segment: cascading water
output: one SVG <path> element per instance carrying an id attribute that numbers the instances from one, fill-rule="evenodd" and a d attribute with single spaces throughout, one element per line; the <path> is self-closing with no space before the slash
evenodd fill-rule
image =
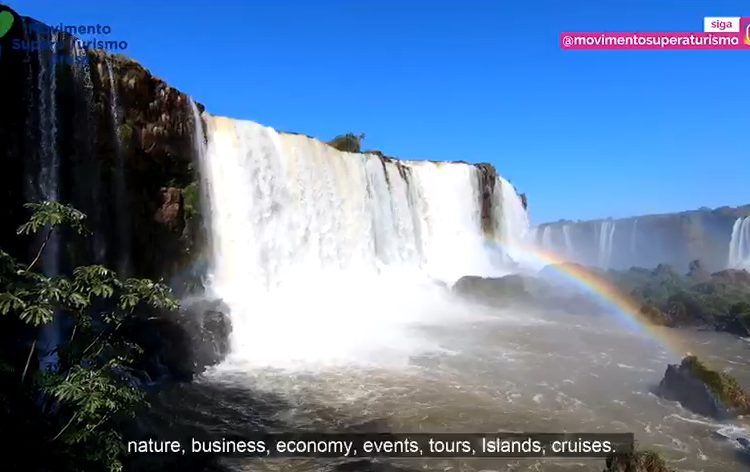
<path id="1" fill-rule="evenodd" d="M 127 201 L 127 194 L 124 159 L 122 151 L 121 135 L 119 129 L 121 122 L 117 91 L 111 60 L 107 58 L 106 63 L 110 89 L 110 113 L 112 121 L 115 150 L 115 173 L 114 178 L 115 204 L 118 216 L 116 220 L 117 230 L 117 270 L 122 275 L 130 275 L 130 263 L 131 259 L 130 252 L 130 219 L 128 210 L 130 206 Z"/>
<path id="2" fill-rule="evenodd" d="M 543 228 L 541 236 L 541 244 L 543 248 L 547 250 L 551 250 L 555 247 L 552 238 L 552 227 L 548 225 Z"/>
<path id="3" fill-rule="evenodd" d="M 384 348 L 395 349 L 415 343 L 407 334 L 409 326 L 444 311 L 451 305 L 439 297 L 445 292 L 437 281 L 448 285 L 465 274 L 496 275 L 507 273 L 507 268 L 494 265 L 482 224 L 482 181 L 478 168 L 469 164 L 395 161 L 374 155 L 341 152 L 324 143 L 299 135 L 282 134 L 253 122 L 237 121 L 204 114 L 209 132 L 201 169 L 211 217 L 212 268 L 210 286 L 231 307 L 233 358 L 280 366 L 285 361 L 350 361 L 373 355 L 386 356 Z M 529 228 L 520 198 L 508 182 L 497 178 L 492 200 L 494 227 L 506 242 Z M 196 107 L 192 105 L 196 123 L 200 123 Z"/>
<path id="4" fill-rule="evenodd" d="M 502 177 L 498 176 L 500 191 L 493 194 L 494 198 L 493 208 L 499 209 L 500 217 L 495 219 L 496 225 L 495 232 L 500 235 L 500 242 L 507 257 L 512 261 L 518 263 L 526 263 L 525 259 L 526 255 L 523 247 L 532 236 L 528 214 L 521 198 L 513 185 Z"/>
<path id="5" fill-rule="evenodd" d="M 38 51 L 39 70 L 37 78 L 37 86 L 39 97 L 39 117 L 38 122 L 40 138 L 39 151 L 39 160 L 38 199 L 49 201 L 57 201 L 59 197 L 59 179 L 60 167 L 57 137 L 57 105 L 56 94 L 57 88 L 56 67 L 58 60 L 57 51 L 58 33 L 50 33 L 48 47 L 40 47 Z M 38 345 L 40 353 L 40 368 L 45 369 L 54 367 L 57 363 L 56 347 L 59 343 L 60 328 L 58 319 L 56 315 L 52 322 L 45 325 L 41 328 Z M 49 276 L 58 275 L 60 270 L 60 243 L 58 235 L 55 231 L 47 242 L 42 258 L 42 271 Z"/>
<path id="6" fill-rule="evenodd" d="M 564 244 L 565 255 L 569 260 L 573 260 L 574 256 L 574 249 L 572 241 L 571 232 L 571 226 L 568 224 L 564 224 L 562 227 L 563 240 Z"/>
<path id="7" fill-rule="evenodd" d="M 606 269 L 610 267 L 612 255 L 614 234 L 616 227 L 616 223 L 613 221 L 607 220 L 600 223 L 598 235 L 599 236 L 598 245 L 598 266 Z"/>
<path id="8" fill-rule="evenodd" d="M 728 267 L 731 268 L 750 270 L 750 216 L 743 218 L 738 218 L 734 223 L 730 239 Z"/>
<path id="9" fill-rule="evenodd" d="M 636 256 L 637 254 L 637 240 L 638 222 L 638 218 L 634 218 L 632 223 L 630 239 L 630 249 L 631 255 Z"/>

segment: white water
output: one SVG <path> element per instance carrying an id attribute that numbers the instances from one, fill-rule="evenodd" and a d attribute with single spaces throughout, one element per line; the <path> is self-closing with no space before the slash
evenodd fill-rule
<path id="1" fill-rule="evenodd" d="M 615 221 L 605 220 L 607 221 L 602 221 L 599 227 L 598 261 L 598 265 L 602 268 L 606 269 L 610 267 L 613 248 L 613 242 L 616 225 Z"/>
<path id="2" fill-rule="evenodd" d="M 528 214 L 516 190 L 510 182 L 499 176 L 500 192 L 495 191 L 494 196 L 493 207 L 500 213 L 500 217 L 495 219 L 496 224 L 495 232 L 500 235 L 500 242 L 506 254 L 513 262 L 524 262 L 525 254 L 521 247 L 527 243 L 531 234 Z"/>
<path id="3" fill-rule="evenodd" d="M 745 269 L 750 270 L 750 216 L 743 218 L 738 218 L 733 225 L 729 248 L 728 268 Z"/>
<path id="4" fill-rule="evenodd" d="M 630 239 L 630 249 L 631 255 L 636 256 L 637 254 L 637 238 L 638 224 L 638 220 L 639 219 L 635 218 L 632 223 Z"/>
<path id="5" fill-rule="evenodd" d="M 543 228 L 541 236 L 541 244 L 544 249 L 551 250 L 555 247 L 552 240 L 552 226 L 548 225 Z"/>
<path id="6" fill-rule="evenodd" d="M 208 141 L 202 171 L 210 208 L 212 259 L 211 288 L 231 307 L 233 358 L 264 365 L 303 362 L 317 363 L 401 359 L 402 350 L 418 348 L 419 341 L 408 334 L 413 326 L 455 313 L 443 287 L 468 274 L 495 276 L 507 273 L 506 254 L 482 231 L 480 172 L 475 166 L 459 163 L 388 161 L 373 155 L 343 153 L 317 140 L 298 135 L 282 134 L 255 123 L 205 115 Z M 506 180 L 497 179 L 493 196 L 493 228 L 504 244 L 523 238 L 529 224 L 519 196 Z"/>
<path id="7" fill-rule="evenodd" d="M 563 241 L 564 243 L 565 254 L 569 260 L 574 260 L 574 249 L 573 245 L 570 230 L 571 232 L 571 227 L 568 223 L 562 226 Z"/>
<path id="8" fill-rule="evenodd" d="M 34 193 L 37 200 L 54 201 L 59 200 L 59 179 L 60 167 L 57 138 L 57 81 L 56 74 L 58 33 L 51 33 L 49 37 L 50 48 L 39 48 L 38 54 L 39 68 L 37 83 L 39 98 L 38 122 L 40 139 L 39 170 L 37 188 Z M 40 369 L 45 370 L 56 367 L 58 360 L 56 351 L 60 337 L 59 321 L 55 315 L 53 321 L 42 326 L 38 343 L 40 352 Z M 42 258 L 42 269 L 45 275 L 52 276 L 58 275 L 60 270 L 60 242 L 57 232 L 53 232 L 46 245 Z"/>
<path id="9" fill-rule="evenodd" d="M 117 91 L 111 60 L 106 58 L 106 63 L 109 81 L 110 93 L 110 111 L 112 122 L 115 147 L 115 173 L 114 177 L 115 203 L 118 215 L 116 219 L 118 244 L 117 261 L 117 269 L 121 276 L 130 275 L 131 247 L 129 236 L 130 232 L 129 228 L 131 221 L 129 213 L 129 206 L 126 200 L 127 191 L 126 187 L 125 166 L 119 127 L 121 122 Z"/>

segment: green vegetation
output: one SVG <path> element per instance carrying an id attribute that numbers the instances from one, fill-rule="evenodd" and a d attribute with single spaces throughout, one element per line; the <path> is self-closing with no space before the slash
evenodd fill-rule
<path id="1" fill-rule="evenodd" d="M 726 407 L 736 410 L 738 414 L 745 414 L 750 413 L 750 398 L 735 379 L 731 376 L 725 373 L 713 370 L 709 368 L 695 356 L 687 356 L 682 361 L 681 368 L 686 369 L 696 378 L 703 382 L 722 402 Z"/>
<path id="2" fill-rule="evenodd" d="M 662 457 L 657 452 L 645 450 L 633 452 L 632 454 L 612 457 L 607 459 L 607 467 L 604 472 L 674 472 L 673 469 L 669 468 Z"/>
<path id="3" fill-rule="evenodd" d="M 71 471 L 88 470 L 120 470 L 124 443 L 121 436 L 122 427 L 138 406 L 143 404 L 144 394 L 132 373 L 132 365 L 144 351 L 123 333 L 130 322 L 155 310 L 174 310 L 178 306 L 166 285 L 145 279 L 121 279 L 112 271 L 100 265 L 81 266 L 73 269 L 71 275 L 46 276 L 38 269 L 53 233 L 63 230 L 82 236 L 86 234 L 84 214 L 71 207 L 53 201 L 26 205 L 32 212 L 30 219 L 17 229 L 20 236 L 41 233 L 43 240 L 30 263 L 22 263 L 0 249 L 0 386 L 0 424 L 3 430 L 12 433 L 19 446 L 13 452 L 21 457 L 3 457 L 3 464 L 11 469 Z M 36 341 L 43 326 L 51 323 L 64 321 L 64 337 L 59 342 L 50 368 L 42 370 L 39 360 L 45 353 L 40 353 Z"/>
<path id="4" fill-rule="evenodd" d="M 351 133 L 337 136 L 332 140 L 327 143 L 331 146 L 341 151 L 357 153 L 361 152 L 361 145 L 365 137 L 364 133 L 357 135 Z"/>
<path id="5" fill-rule="evenodd" d="M 196 216 L 200 215 L 200 187 L 198 182 L 194 181 L 182 189 L 183 201 L 183 207 L 186 219 L 189 220 Z"/>
<path id="6" fill-rule="evenodd" d="M 745 336 L 750 333 L 750 275 L 740 271 L 725 271 L 698 277 L 690 276 L 700 271 L 695 269 L 688 275 L 678 274 L 668 266 L 662 265 L 653 270 L 635 268 L 625 271 L 609 271 L 609 277 L 624 293 L 628 293 L 642 303 L 641 313 L 657 324 L 665 324 L 670 326 L 697 325 L 711 326 Z M 695 266 L 700 266 L 696 261 Z"/>

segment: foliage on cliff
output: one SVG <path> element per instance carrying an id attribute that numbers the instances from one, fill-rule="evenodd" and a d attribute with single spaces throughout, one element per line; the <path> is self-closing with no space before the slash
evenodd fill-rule
<path id="1" fill-rule="evenodd" d="M 695 356 L 686 356 L 681 363 L 681 369 L 686 369 L 691 375 L 704 383 L 719 399 L 724 405 L 740 414 L 746 414 L 750 413 L 750 398 L 740 385 L 735 378 L 723 372 L 713 370 L 708 367 Z"/>
<path id="2" fill-rule="evenodd" d="M 693 262 L 689 273 L 684 275 L 677 273 L 670 266 L 660 265 L 654 269 L 632 268 L 626 271 L 611 271 L 607 274 L 623 292 L 629 294 L 642 303 L 641 313 L 655 323 L 670 326 L 698 325 L 709 326 L 744 336 L 750 335 L 750 274 L 740 270 L 727 270 L 711 274 L 704 272 L 698 262 Z"/>
<path id="3" fill-rule="evenodd" d="M 341 151 L 357 153 L 361 152 L 361 145 L 365 137 L 364 133 L 357 135 L 351 133 L 337 136 L 332 140 L 327 143 L 331 146 Z"/>
<path id="4" fill-rule="evenodd" d="M 143 401 L 144 393 L 131 373 L 131 365 L 142 353 L 141 347 L 123 335 L 123 328 L 134 318 L 155 310 L 174 310 L 178 306 L 166 286 L 147 279 L 121 279 L 112 271 L 100 265 L 81 266 L 74 269 L 71 275 L 46 276 L 38 270 L 52 239 L 59 231 L 71 231 L 81 236 L 86 234 L 85 215 L 73 208 L 53 201 L 26 205 L 32 212 L 30 219 L 18 228 L 18 234 L 33 236 L 41 233 L 42 242 L 30 263 L 21 263 L 0 249 L 0 357 L 0 423 L 5 431 L 13 431 L 13 438 L 2 441 L 8 450 L 3 456 L 4 467 L 14 470 L 120 470 L 124 443 L 119 431 L 125 420 Z M 60 337 L 52 352 L 41 353 L 37 340 L 45 327 Z"/>
<path id="5" fill-rule="evenodd" d="M 637 451 L 631 454 L 612 457 L 607 459 L 605 472 L 674 472 L 674 470 L 668 467 L 662 457 L 657 453 L 653 451 Z"/>

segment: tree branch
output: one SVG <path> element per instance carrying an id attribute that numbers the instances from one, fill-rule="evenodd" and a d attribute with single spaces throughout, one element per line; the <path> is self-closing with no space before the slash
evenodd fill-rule
<path id="1" fill-rule="evenodd" d="M 51 441 L 54 441 L 58 439 L 63 433 L 72 423 L 77 417 L 79 413 L 75 413 L 66 424 L 57 434 L 56 436 L 51 439 Z"/>
<path id="2" fill-rule="evenodd" d="M 29 367 L 32 356 L 36 346 L 37 340 L 35 339 L 32 344 L 28 355 L 22 375 L 21 379 L 21 383 L 23 383 Z"/>
<path id="3" fill-rule="evenodd" d="M 48 231 L 46 236 L 35 257 L 26 269 L 26 271 L 31 270 L 38 261 L 43 253 L 44 250 L 50 239 L 53 232 L 53 230 L 51 227 Z"/>

